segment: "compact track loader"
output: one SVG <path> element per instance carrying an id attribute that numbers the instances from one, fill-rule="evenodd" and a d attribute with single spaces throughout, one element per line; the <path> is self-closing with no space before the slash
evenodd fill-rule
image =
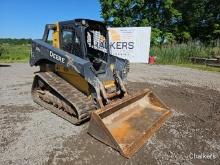
<path id="1" fill-rule="evenodd" d="M 44 31 L 43 40 L 32 40 L 32 50 L 30 60 L 30 66 L 40 66 L 40 70 L 35 73 L 32 88 L 32 95 L 35 102 L 68 121 L 76 125 L 83 123 L 90 119 L 88 132 L 95 138 L 119 151 L 124 156 L 128 158 L 132 156 L 136 151 L 142 147 L 145 142 L 163 123 L 171 113 L 166 105 L 154 94 L 148 89 L 142 89 L 132 93 L 130 88 L 125 85 L 125 81 L 129 68 L 129 63 L 127 60 L 111 55 L 109 51 L 109 44 L 108 31 L 105 25 L 101 22 L 85 19 L 75 19 L 75 20 L 59 22 L 55 24 L 47 24 Z M 52 31 L 52 43 L 48 38 Z"/>

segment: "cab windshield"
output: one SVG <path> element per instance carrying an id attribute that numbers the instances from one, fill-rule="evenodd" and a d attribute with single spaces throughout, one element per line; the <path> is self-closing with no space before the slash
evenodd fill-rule
<path id="1" fill-rule="evenodd" d="M 104 69 L 105 65 L 107 62 L 108 55 L 107 36 L 107 32 L 106 30 L 98 29 L 87 27 L 85 31 L 86 40 L 87 50 L 87 58 L 93 63 L 93 67 L 94 67 L 96 71 Z"/>
<path id="2" fill-rule="evenodd" d="M 107 53 L 107 43 L 106 45 L 107 40 L 106 33 L 103 32 L 98 30 L 92 29 L 87 28 L 86 31 L 87 53 L 90 58 L 91 56 L 95 58 L 101 58 L 101 59 L 106 61 Z"/>

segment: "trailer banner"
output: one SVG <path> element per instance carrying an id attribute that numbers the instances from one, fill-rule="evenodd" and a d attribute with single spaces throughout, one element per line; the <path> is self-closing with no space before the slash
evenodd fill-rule
<path id="1" fill-rule="evenodd" d="M 108 28 L 109 32 L 110 48 L 110 53 L 121 58 L 127 59 L 132 63 L 148 63 L 149 61 L 150 38 L 151 34 L 151 27 L 120 27 L 118 28 Z"/>

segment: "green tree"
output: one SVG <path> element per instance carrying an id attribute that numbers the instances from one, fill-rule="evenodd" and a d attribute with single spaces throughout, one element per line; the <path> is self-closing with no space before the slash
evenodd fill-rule
<path id="1" fill-rule="evenodd" d="M 23 39 L 18 39 L 4 38 L 0 38 L 0 44 L 5 44 L 3 43 L 12 44 L 19 45 L 26 44 L 30 44 L 31 43 L 31 39 L 27 39 L 21 38 Z"/>
<path id="2" fill-rule="evenodd" d="M 170 42 L 178 41 L 176 42 L 187 42 L 191 40 L 198 40 L 208 42 L 215 40 L 220 39 L 220 3 L 215 0 L 100 0 L 101 8 L 101 14 L 104 20 L 108 25 L 116 27 L 127 26 L 152 26 L 152 44 Z"/>
<path id="3" fill-rule="evenodd" d="M 155 44 L 157 40 L 162 40 L 162 41 L 166 40 L 175 38 L 172 33 L 176 31 L 176 27 L 179 19 L 181 18 L 181 14 L 177 10 L 173 8 L 173 0 L 100 0 L 101 8 L 101 14 L 104 20 L 108 25 L 116 27 L 129 26 L 127 27 L 134 26 L 152 26 L 154 33 L 153 38 Z"/>
<path id="4" fill-rule="evenodd" d="M 179 11 L 182 13 L 182 18 L 179 22 L 179 26 L 178 29 L 179 33 L 178 39 L 180 40 L 184 40 L 184 37 L 188 38 L 189 36 L 195 39 L 207 42 L 208 41 L 214 40 L 219 38 L 220 36 L 220 27 L 219 29 L 220 21 L 220 4 L 218 1 L 212 0 L 175 0 L 174 7 Z"/>

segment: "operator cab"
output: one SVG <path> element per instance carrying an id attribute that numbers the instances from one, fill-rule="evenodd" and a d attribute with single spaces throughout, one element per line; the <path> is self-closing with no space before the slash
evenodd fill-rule
<path id="1" fill-rule="evenodd" d="M 61 47 L 63 50 L 75 55 L 81 58 L 89 60 L 92 64 L 95 72 L 97 73 L 101 73 L 105 72 L 108 59 L 108 44 L 107 46 L 108 40 L 108 32 L 103 23 L 97 21 L 81 19 L 77 19 L 73 21 L 75 22 L 65 22 L 60 24 L 61 28 Z"/>
<path id="2" fill-rule="evenodd" d="M 46 25 L 43 37 L 43 41 L 48 42 L 48 36 L 50 31 L 53 30 L 53 46 L 61 49 L 67 52 L 86 60 L 88 60 L 92 63 L 94 70 L 97 74 L 105 72 L 107 66 L 109 54 L 109 47 L 108 32 L 105 25 L 101 22 L 85 19 L 75 19 L 75 20 L 59 22 L 58 24 L 48 24 Z"/>

